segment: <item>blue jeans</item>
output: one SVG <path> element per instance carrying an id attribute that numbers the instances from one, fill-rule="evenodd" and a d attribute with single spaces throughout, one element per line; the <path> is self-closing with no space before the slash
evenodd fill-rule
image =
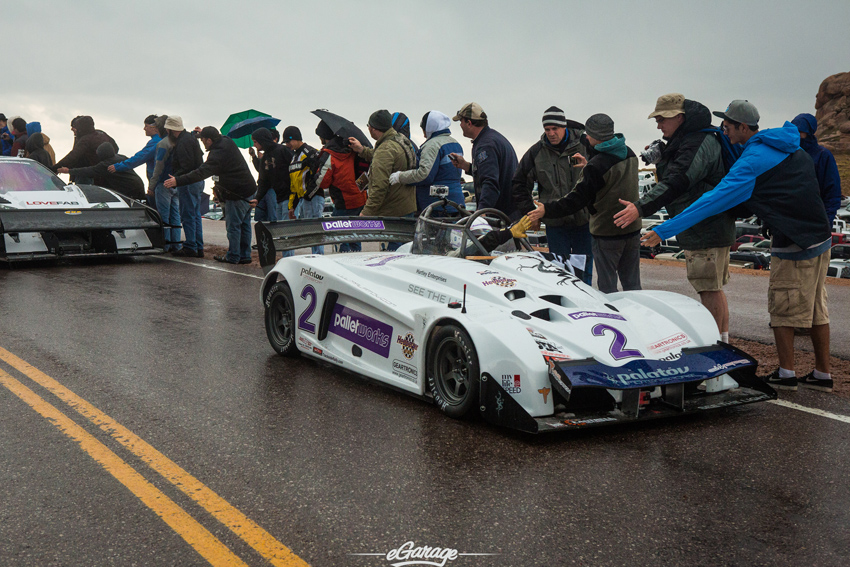
<path id="1" fill-rule="evenodd" d="M 277 220 L 281 221 L 289 219 L 289 203 L 288 198 L 287 200 L 276 203 L 276 208 Z"/>
<path id="2" fill-rule="evenodd" d="M 201 181 L 189 185 L 178 187 L 179 202 L 180 208 L 180 216 L 185 236 L 185 246 L 189 249 L 193 251 L 203 250 L 204 246 L 203 239 L 203 232 L 201 220 L 200 207 L 201 193 L 202 195 L 205 182 Z"/>
<path id="3" fill-rule="evenodd" d="M 273 190 L 269 190 L 263 198 L 263 199 L 259 201 L 255 209 L 254 216 L 254 220 L 258 222 L 263 221 L 272 222 L 276 221 L 280 218 L 277 214 L 277 206 L 276 195 Z"/>
<path id="4" fill-rule="evenodd" d="M 355 217 L 359 215 L 363 208 L 363 206 L 351 209 L 338 209 L 335 206 L 331 216 L 337 217 L 341 216 L 346 217 Z M 340 245 L 338 251 L 341 252 L 359 252 L 362 250 L 362 246 L 360 242 L 353 242 L 351 243 L 344 243 Z"/>
<path id="5" fill-rule="evenodd" d="M 592 238 L 589 231 L 589 224 L 579 227 L 547 226 L 546 231 L 548 246 L 550 252 L 567 258 L 572 254 L 586 255 L 586 267 L 583 281 L 589 285 L 592 285 L 593 254 L 592 243 Z"/>
<path id="6" fill-rule="evenodd" d="M 295 210 L 295 215 L 297 219 L 321 218 L 324 207 L 324 198 L 319 195 L 313 197 L 313 199 L 309 200 L 303 198 L 299 200 Z M 321 246 L 313 246 L 311 250 L 313 254 L 324 254 L 324 247 L 320 245 Z"/>
<path id="7" fill-rule="evenodd" d="M 181 241 L 179 203 L 178 193 L 176 188 L 168 189 L 161 183 L 155 187 L 155 195 L 156 207 L 162 219 L 163 225 L 170 225 L 176 228 L 170 228 L 166 226 L 164 230 L 164 237 L 166 242 L 164 248 L 165 251 L 182 249 Z"/>
<path id="8" fill-rule="evenodd" d="M 229 246 L 226 256 L 226 262 L 237 263 L 241 260 L 251 260 L 251 241 L 252 233 L 250 212 L 251 208 L 248 201 L 240 200 L 228 200 L 224 202 L 226 230 Z"/>

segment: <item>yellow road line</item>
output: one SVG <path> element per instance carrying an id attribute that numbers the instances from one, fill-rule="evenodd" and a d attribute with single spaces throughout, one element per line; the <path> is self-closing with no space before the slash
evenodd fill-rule
<path id="1" fill-rule="evenodd" d="M 16 369 L 52 393 L 111 436 L 202 507 L 237 535 L 273 565 L 280 567 L 309 567 L 309 565 L 252 520 L 141 438 L 52 378 L 0 346 L 0 359 Z"/>
<path id="2" fill-rule="evenodd" d="M 78 443 L 81 448 L 160 517 L 179 535 L 213 566 L 242 566 L 246 564 L 211 533 L 181 508 L 102 443 L 57 409 L 3 370 L 0 370 L 0 383 L 53 424 L 64 434 Z"/>

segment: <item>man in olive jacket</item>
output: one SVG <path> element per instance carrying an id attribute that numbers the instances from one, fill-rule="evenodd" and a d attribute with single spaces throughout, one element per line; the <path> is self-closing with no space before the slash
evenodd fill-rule
<path id="1" fill-rule="evenodd" d="M 619 226 L 631 223 L 636 218 L 649 216 L 665 206 L 672 219 L 704 194 L 714 188 L 725 175 L 720 143 L 713 133 L 702 131 L 711 126 L 711 112 L 699 102 L 688 100 L 681 94 L 672 93 L 659 97 L 655 110 L 648 118 L 654 118 L 667 143 L 656 165 L 659 183 L 637 202 L 620 201 L 626 208 L 615 215 L 615 223 Z M 685 250 L 688 281 L 699 294 L 701 302 L 714 316 L 723 341 L 728 343 L 729 311 L 723 287 L 729 280 L 729 250 L 735 239 L 735 216 L 727 211 L 708 218 L 677 235 L 677 243 Z"/>
<path id="2" fill-rule="evenodd" d="M 395 217 L 414 216 L 416 211 L 416 200 L 415 187 L 399 183 L 391 184 L 389 180 L 390 174 L 396 171 L 406 171 L 416 167 L 416 155 L 412 143 L 404 136 L 396 132 L 392 127 L 392 115 L 386 110 L 378 110 L 371 115 L 367 125 L 371 137 L 376 141 L 375 148 L 365 148 L 354 138 L 349 138 L 350 147 L 370 164 L 369 173 L 368 199 L 359 216 L 380 216 Z M 402 243 L 388 243 L 388 250 L 396 250 Z"/>
<path id="3" fill-rule="evenodd" d="M 525 214 L 533 210 L 532 193 L 535 181 L 538 186 L 538 200 L 544 204 L 556 201 L 566 196 L 574 188 L 580 177 L 581 168 L 571 164 L 571 158 L 576 152 L 587 158 L 585 146 L 580 142 L 585 125 L 566 118 L 564 111 L 553 105 L 544 112 L 542 120 L 544 132 L 540 140 L 529 149 L 522 158 L 512 180 L 512 197 L 518 213 Z M 589 286 L 592 282 L 592 242 L 589 227 L 589 212 L 585 207 L 574 214 L 546 220 L 547 243 L 549 251 L 566 258 L 573 254 L 586 256 L 584 280 Z"/>

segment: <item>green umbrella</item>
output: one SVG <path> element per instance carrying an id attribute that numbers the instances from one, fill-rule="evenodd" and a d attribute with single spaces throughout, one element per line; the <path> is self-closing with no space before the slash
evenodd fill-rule
<path id="1" fill-rule="evenodd" d="M 236 113 L 230 115 L 221 128 L 220 131 L 222 135 L 228 135 L 231 129 L 237 124 L 247 119 L 257 117 L 270 117 L 271 115 L 252 109 Z M 237 146 L 241 148 L 246 149 L 252 146 L 253 142 L 250 134 L 237 138 L 233 140 Z"/>

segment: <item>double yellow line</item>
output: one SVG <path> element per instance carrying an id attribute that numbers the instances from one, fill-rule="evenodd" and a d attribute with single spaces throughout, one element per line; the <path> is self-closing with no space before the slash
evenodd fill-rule
<path id="1" fill-rule="evenodd" d="M 135 434 L 52 378 L 0 346 L 0 359 L 56 396 L 74 410 L 105 432 L 207 511 L 273 565 L 281 567 L 309 567 L 309 565 L 257 524 L 175 463 Z M 179 535 L 213 566 L 241 566 L 246 564 L 202 525 L 105 445 L 59 410 L 4 370 L 0 369 L 0 383 L 54 425 L 64 434 L 79 444 L 81 448 L 160 517 Z"/>

